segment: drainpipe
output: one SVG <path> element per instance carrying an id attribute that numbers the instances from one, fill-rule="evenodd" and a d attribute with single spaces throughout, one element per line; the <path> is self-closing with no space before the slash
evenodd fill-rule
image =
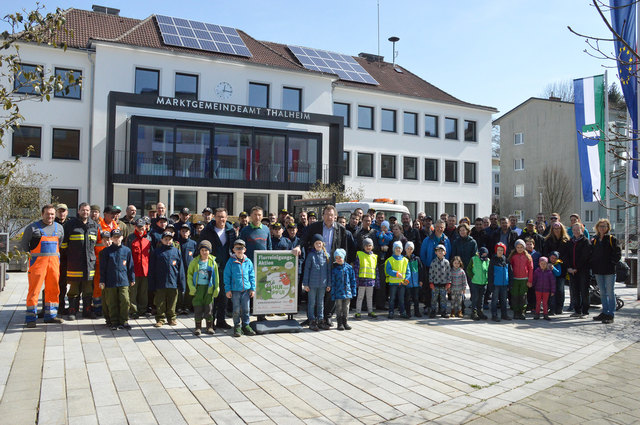
<path id="1" fill-rule="evenodd" d="M 92 152 L 93 148 L 94 108 L 95 84 L 95 51 L 88 50 L 88 58 L 91 63 L 91 86 L 89 108 L 90 113 L 89 128 L 88 171 L 88 184 L 87 191 L 88 189 L 87 198 L 90 204 L 95 201 L 91 197 L 92 192 L 91 188 L 92 180 Z"/>

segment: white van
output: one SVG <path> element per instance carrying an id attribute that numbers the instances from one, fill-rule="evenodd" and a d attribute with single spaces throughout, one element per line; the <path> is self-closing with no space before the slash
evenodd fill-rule
<path id="1" fill-rule="evenodd" d="M 357 208 L 361 208 L 366 213 L 369 209 L 373 208 L 376 212 L 381 211 L 385 213 L 385 219 L 388 220 L 390 216 L 395 216 L 398 222 L 401 222 L 401 217 L 403 213 L 410 213 L 407 207 L 403 205 L 398 205 L 393 203 L 381 202 L 343 202 L 335 204 L 339 216 L 344 216 L 349 221 L 350 216 Z"/>

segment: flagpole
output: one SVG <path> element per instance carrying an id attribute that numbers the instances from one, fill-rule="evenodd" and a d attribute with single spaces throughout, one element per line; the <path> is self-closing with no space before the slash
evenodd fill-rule
<path id="1" fill-rule="evenodd" d="M 625 213 L 625 240 L 625 248 L 624 255 L 625 259 L 629 257 L 629 227 L 630 223 L 629 218 L 629 211 Z M 625 185 L 627 196 L 629 198 L 629 179 L 631 168 L 628 155 L 627 156 L 627 160 L 625 176 Z M 632 139 L 629 137 L 632 133 L 632 127 L 633 125 L 631 120 L 629 114 L 627 114 L 627 123 L 626 127 L 627 131 L 628 142 L 630 146 L 629 150 L 633 149 L 632 148 Z"/>
<path id="2" fill-rule="evenodd" d="M 608 149 L 609 131 L 609 112 L 608 89 L 608 82 L 607 75 L 608 73 L 605 69 L 604 78 L 604 101 L 605 105 L 604 134 L 604 138 L 603 142 L 605 146 L 604 158 L 605 162 L 605 200 L 606 216 L 609 221 L 611 221 L 610 188 L 610 169 Z"/>
<path id="3" fill-rule="evenodd" d="M 638 235 L 640 228 L 640 201 L 640 193 L 636 198 L 636 257 L 636 276 L 637 300 L 640 300 L 640 235 Z M 631 157 L 631 161 L 628 162 L 628 166 L 633 166 L 633 161 L 638 161 L 637 153 L 633 148 L 634 146 L 633 141 L 637 136 L 634 131 L 633 125 L 632 124 L 631 150 L 632 154 Z M 636 31 L 636 50 L 639 38 L 638 35 L 640 31 L 640 13 L 638 13 L 638 4 L 635 5 Z M 640 108 L 638 108 L 638 101 L 640 96 L 636 96 L 636 118 L 640 124 Z M 635 79 L 636 89 L 640 88 L 638 85 L 639 80 L 637 75 L 638 67 L 636 62 L 635 67 Z M 631 195 L 626 196 L 631 200 Z M 628 187 L 627 190 L 629 192 Z"/>

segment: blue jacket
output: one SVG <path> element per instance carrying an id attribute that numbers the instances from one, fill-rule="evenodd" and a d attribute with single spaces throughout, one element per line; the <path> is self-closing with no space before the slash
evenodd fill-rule
<path id="1" fill-rule="evenodd" d="M 505 256 L 499 257 L 495 255 L 491 258 L 489 265 L 488 274 L 488 281 L 489 285 L 500 286 L 508 286 L 511 275 L 511 268 L 507 261 Z"/>
<path id="2" fill-rule="evenodd" d="M 278 238 L 271 236 L 271 242 L 272 250 L 291 250 L 292 248 L 292 244 L 290 239 L 283 235 L 281 238 Z"/>
<path id="3" fill-rule="evenodd" d="M 256 284 L 255 273 L 252 261 L 245 255 L 243 261 L 238 260 L 235 256 L 230 257 L 224 269 L 224 285 L 225 291 L 236 291 L 241 292 L 247 290 L 256 291 Z"/>
<path id="4" fill-rule="evenodd" d="M 414 254 L 412 254 L 411 257 L 407 257 L 409 261 L 408 269 L 410 269 L 410 274 L 408 278 L 409 282 L 406 288 L 420 287 L 420 281 L 424 282 L 423 283 L 428 281 L 427 277 L 425 274 L 425 268 L 420 258 Z"/>
<path id="5" fill-rule="evenodd" d="M 304 265 L 303 286 L 316 287 L 331 287 L 331 264 L 327 259 L 325 251 L 318 251 L 313 249 L 307 253 L 307 257 Z"/>
<path id="6" fill-rule="evenodd" d="M 194 257 L 200 256 L 198 251 L 197 253 L 197 243 L 192 239 L 188 239 L 186 240 L 180 239 L 180 251 L 182 258 L 182 262 L 186 274 L 186 271 Z"/>
<path id="7" fill-rule="evenodd" d="M 127 247 L 123 245 L 117 246 L 112 244 L 100 252 L 100 281 L 104 283 L 106 288 L 127 287 L 130 283 L 135 281 L 135 276 L 133 260 L 131 250 Z"/>
<path id="8" fill-rule="evenodd" d="M 161 244 L 159 247 L 154 250 L 150 258 L 148 282 L 150 291 L 161 289 L 177 289 L 183 293 L 185 289 L 185 275 L 184 266 L 180 252 L 177 248 Z"/>
<path id="9" fill-rule="evenodd" d="M 331 274 L 331 300 L 346 299 L 350 299 L 356 296 L 356 286 L 355 275 L 352 267 L 347 263 L 343 263 L 341 266 L 334 262 Z"/>
<path id="10" fill-rule="evenodd" d="M 440 238 L 436 238 L 435 234 L 433 232 L 431 235 L 423 240 L 420 252 L 420 257 L 424 265 L 430 265 L 435 257 L 435 249 L 437 245 L 442 244 L 445 246 L 446 250 L 445 258 L 450 259 L 451 248 L 451 244 L 449 238 L 443 233 Z"/>

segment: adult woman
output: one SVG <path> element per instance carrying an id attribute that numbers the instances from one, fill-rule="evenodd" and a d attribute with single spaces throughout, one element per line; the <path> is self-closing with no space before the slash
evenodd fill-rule
<path id="1" fill-rule="evenodd" d="M 616 304 L 614 291 L 614 287 L 616 275 L 616 265 L 621 257 L 621 250 L 615 237 L 609 233 L 611 229 L 611 225 L 608 219 L 601 219 L 596 223 L 595 230 L 596 235 L 591 245 L 592 250 L 591 267 L 600 291 L 602 306 L 602 313 L 593 319 L 605 323 L 613 323 Z"/>
<path id="2" fill-rule="evenodd" d="M 584 227 L 581 223 L 577 222 L 572 226 L 573 236 L 569 242 L 567 258 L 567 271 L 569 276 L 572 301 L 574 308 L 574 312 L 570 317 L 587 318 L 590 304 L 589 289 L 589 270 L 591 262 L 591 247 L 588 240 L 583 234 Z"/>
<path id="3" fill-rule="evenodd" d="M 549 257 L 551 253 L 555 251 L 559 253 L 561 262 L 566 264 L 567 258 L 567 250 L 569 238 L 563 224 L 556 220 L 551 223 L 551 229 L 544 242 L 543 255 Z M 552 296 L 549 303 L 550 309 L 556 314 L 562 314 L 565 298 L 565 279 L 566 273 L 563 273 L 561 278 L 557 279 L 556 290 Z"/>

